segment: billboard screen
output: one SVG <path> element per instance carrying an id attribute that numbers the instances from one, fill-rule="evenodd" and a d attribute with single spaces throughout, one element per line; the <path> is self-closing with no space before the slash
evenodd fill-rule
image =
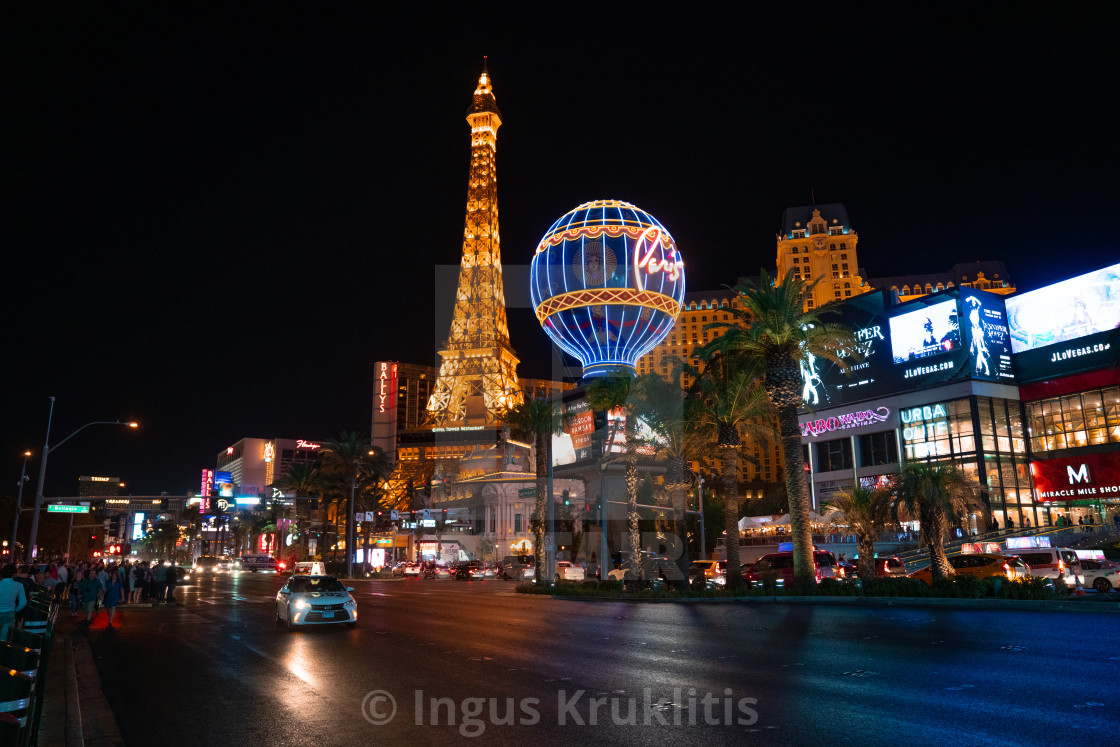
<path id="1" fill-rule="evenodd" d="M 843 353 L 849 373 L 843 373 L 838 365 L 810 356 L 802 361 L 803 400 L 806 408 L 814 410 L 863 401 L 922 388 L 928 386 L 966 378 L 970 375 L 969 354 L 962 340 L 956 291 L 951 291 L 904 305 L 897 307 L 887 306 L 882 291 L 859 295 L 839 308 L 838 314 L 825 314 L 823 321 L 849 326 L 857 339 L 857 350 Z"/>
<path id="2" fill-rule="evenodd" d="M 1004 300 L 1001 295 L 965 288 L 960 291 L 961 306 L 965 322 L 964 329 L 968 340 L 969 356 L 972 367 L 971 374 L 973 378 L 997 381 L 1014 381 L 1010 337 Z"/>
<path id="3" fill-rule="evenodd" d="M 1120 263 L 1010 298 L 1006 301 L 1013 352 L 1019 353 L 1120 328 Z"/>
<path id="4" fill-rule="evenodd" d="M 948 299 L 938 303 L 901 314 L 890 319 L 890 333 L 894 364 L 908 364 L 944 355 L 960 348 L 961 343 L 956 299 Z"/>

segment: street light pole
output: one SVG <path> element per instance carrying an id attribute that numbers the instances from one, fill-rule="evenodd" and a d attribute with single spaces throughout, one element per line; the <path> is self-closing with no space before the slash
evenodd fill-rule
<path id="1" fill-rule="evenodd" d="M 15 515 L 13 522 L 12 538 L 10 547 L 12 555 L 11 558 L 15 562 L 19 522 L 22 509 L 22 496 L 24 485 L 29 479 L 26 474 L 26 468 L 27 460 L 31 453 L 30 451 L 25 451 L 21 474 L 18 484 L 18 494 Z"/>
<path id="2" fill-rule="evenodd" d="M 52 448 L 49 443 L 55 397 L 51 396 L 46 438 L 41 458 L 31 530 L 27 547 L 26 562 L 31 563 L 36 543 L 40 512 L 44 498 L 45 476 L 48 458 L 50 452 Z M 78 433 L 91 426 L 100 424 L 123 425 L 133 428 L 139 427 L 136 422 L 117 421 L 93 421 L 82 426 L 57 443 L 53 448 L 56 449 Z"/>

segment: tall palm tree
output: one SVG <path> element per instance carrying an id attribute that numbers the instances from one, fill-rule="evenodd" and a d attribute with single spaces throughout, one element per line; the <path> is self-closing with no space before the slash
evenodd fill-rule
<path id="1" fill-rule="evenodd" d="M 758 283 L 747 281 L 736 287 L 737 301 L 731 308 L 734 321 L 709 323 L 708 328 L 727 328 L 719 344 L 760 365 L 763 387 L 776 412 L 788 492 L 794 555 L 794 585 L 801 587 L 813 586 L 815 577 L 810 518 L 810 498 L 797 413 L 803 402 L 802 366 L 813 358 L 831 361 L 846 370 L 845 355 L 857 349 L 855 336 L 846 326 L 822 322 L 822 317 L 829 307 L 803 312 L 803 303 L 820 279 L 804 282 L 791 270 L 775 285 L 763 269 Z"/>
<path id="2" fill-rule="evenodd" d="M 586 396 L 588 403 L 593 410 L 609 413 L 617 408 L 622 411 L 624 419 L 625 452 L 623 458 L 626 466 L 625 481 L 627 492 L 627 517 L 629 536 L 629 554 L 630 566 L 637 582 L 643 581 L 643 567 L 641 555 L 640 519 L 637 507 L 638 485 L 636 423 L 636 413 L 630 401 L 633 378 L 624 374 L 594 378 L 586 387 Z M 608 437 L 602 458 L 606 460 L 608 451 L 614 440 L 614 428 L 608 428 Z M 600 559 L 600 568 L 607 568 L 606 559 Z M 606 496 L 601 496 L 605 506 Z"/>
<path id="3" fill-rule="evenodd" d="M 308 546 L 308 533 L 306 527 L 301 526 L 299 519 L 299 505 L 301 500 L 307 500 L 313 498 L 321 489 L 323 481 L 316 464 L 309 462 L 291 462 L 286 467 L 282 475 L 273 482 L 269 487 L 285 492 L 294 493 L 296 525 L 300 540 L 301 559 L 306 559 Z"/>
<path id="4" fill-rule="evenodd" d="M 544 537 L 547 508 L 546 500 L 550 500 L 547 483 L 548 468 L 551 457 L 552 435 L 560 428 L 556 412 L 556 404 L 549 398 L 534 398 L 525 400 L 507 412 L 505 419 L 512 430 L 530 438 L 534 446 L 536 485 L 536 499 L 530 523 L 534 538 L 534 559 L 537 583 L 546 583 L 552 580 L 548 576 L 544 547 Z"/>
<path id="5" fill-rule="evenodd" d="M 721 490 L 724 500 L 725 547 L 727 565 L 725 576 L 728 587 L 736 587 L 742 583 L 739 544 L 740 503 L 738 499 L 739 463 L 743 432 L 753 439 L 764 438 L 772 433 L 772 412 L 765 393 L 759 385 L 759 369 L 752 361 L 731 351 L 709 348 L 702 351 L 707 364 L 702 372 L 691 366 L 685 366 L 697 380 L 690 394 L 690 411 L 695 427 L 710 443 L 715 442 L 721 464 Z"/>
<path id="6" fill-rule="evenodd" d="M 673 532 L 684 548 L 678 562 L 686 576 L 689 558 L 685 515 L 688 489 L 690 484 L 688 463 L 701 457 L 707 444 L 700 433 L 694 418 L 690 417 L 690 401 L 686 402 L 683 390 L 675 383 L 680 380 L 677 374 L 669 381 L 654 374 L 647 374 L 637 378 L 633 384 L 634 398 L 634 409 L 653 434 L 651 446 L 657 455 L 666 461 L 665 485 L 673 510 Z"/>
<path id="7" fill-rule="evenodd" d="M 876 575 L 874 557 L 874 547 L 875 537 L 893 523 L 895 498 L 892 490 L 883 487 L 867 488 L 856 486 L 837 491 L 830 500 L 822 505 L 822 509 L 836 510 L 843 514 L 856 538 L 858 550 L 858 574 L 864 590 L 868 590 Z"/>
<path id="8" fill-rule="evenodd" d="M 196 503 L 184 508 L 179 517 L 187 523 L 188 541 L 188 554 L 193 556 L 194 542 L 198 535 L 200 529 L 202 517 L 200 504 Z"/>
<path id="9" fill-rule="evenodd" d="M 920 543 L 925 546 L 929 557 L 932 577 L 936 579 L 953 577 L 954 570 L 947 560 L 944 549 L 945 534 L 949 527 L 949 518 L 968 514 L 969 509 L 983 506 L 977 494 L 979 485 L 968 477 L 955 465 L 907 461 L 902 463 L 895 483 L 896 503 L 896 518 L 918 520 L 920 527 Z"/>
<path id="10" fill-rule="evenodd" d="M 323 448 L 324 465 L 330 465 L 342 478 L 349 491 L 345 521 L 346 529 L 346 564 L 348 577 L 353 577 L 353 564 L 356 541 L 355 499 L 359 483 L 371 476 L 370 456 L 377 454 L 371 447 L 369 439 L 358 432 L 343 431 L 338 438 L 327 441 Z"/>

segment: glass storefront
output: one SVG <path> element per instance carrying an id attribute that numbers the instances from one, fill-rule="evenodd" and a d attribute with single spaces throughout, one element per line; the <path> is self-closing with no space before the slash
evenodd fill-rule
<path id="1" fill-rule="evenodd" d="M 1087 391 L 1028 403 L 1027 408 L 1032 451 L 1038 453 L 1110 443 L 1120 443 L 1120 387 L 1112 386 L 1107 388 Z"/>
<path id="2" fill-rule="evenodd" d="M 902 441 L 905 458 L 909 460 L 953 463 L 963 470 L 966 476 L 984 485 L 993 517 L 1001 527 L 1049 524 L 1048 514 L 1034 503 L 1030 483 L 1026 441 L 1018 401 L 982 396 L 973 396 L 909 409 L 902 411 Z"/>

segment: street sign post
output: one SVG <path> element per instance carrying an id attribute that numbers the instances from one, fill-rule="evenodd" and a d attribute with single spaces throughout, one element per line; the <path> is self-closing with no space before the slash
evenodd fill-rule
<path id="1" fill-rule="evenodd" d="M 537 492 L 535 486 L 530 488 L 523 488 L 518 490 L 518 496 L 522 498 L 535 497 Z"/>

